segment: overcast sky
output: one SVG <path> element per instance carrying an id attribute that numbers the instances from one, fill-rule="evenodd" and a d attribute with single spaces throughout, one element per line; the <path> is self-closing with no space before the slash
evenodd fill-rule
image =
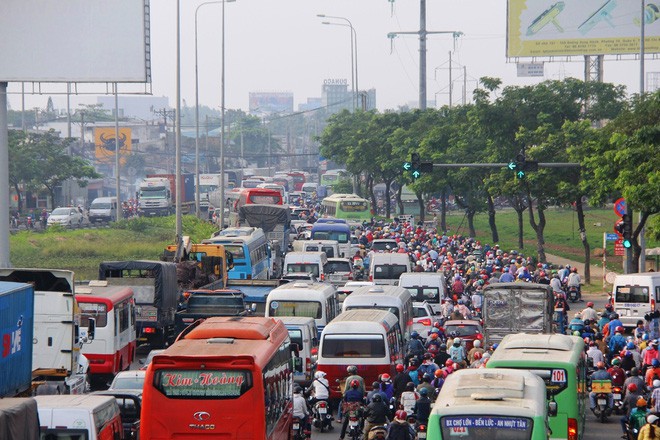
<path id="1" fill-rule="evenodd" d="M 342 26 L 322 25 L 323 20 L 343 22 L 318 18 L 317 14 L 340 16 L 350 19 L 357 33 L 359 89 L 376 88 L 377 106 L 380 110 L 416 103 L 418 98 L 418 38 L 414 35 L 401 35 L 392 40 L 387 37 L 388 32 L 418 31 L 420 0 L 237 0 L 226 5 L 226 108 L 248 109 L 248 92 L 293 92 L 295 107 L 309 97 L 320 97 L 323 79 L 351 79 L 350 28 Z M 540 78 L 517 78 L 515 64 L 506 62 L 506 0 L 427 0 L 427 31 L 461 31 L 464 35 L 455 40 L 450 35 L 430 35 L 427 44 L 428 106 L 435 100 L 441 105 L 448 103 L 449 53 L 453 58 L 454 103 L 461 102 L 463 66 L 467 73 L 468 97 L 478 78 L 485 76 L 502 78 L 505 85 L 524 85 L 537 83 Z M 153 95 L 170 97 L 170 106 L 175 107 L 175 0 L 151 0 L 152 66 Z M 207 4 L 199 9 L 199 86 L 200 103 L 215 108 L 220 108 L 221 4 Z M 195 104 L 194 70 L 194 35 L 195 9 L 202 1 L 181 0 L 182 96 L 190 107 Z M 639 61 L 605 60 L 604 81 L 626 85 L 633 94 L 639 91 Z M 545 64 L 545 79 L 583 78 L 583 62 L 557 61 Z M 48 95 L 27 97 L 27 107 L 45 107 Z M 660 71 L 660 60 L 647 60 L 646 72 Z M 13 94 L 10 99 L 11 108 L 20 109 L 20 98 Z M 80 102 L 91 102 L 89 97 L 72 97 L 73 109 Z M 56 107 L 64 107 L 65 99 L 59 96 L 54 98 Z M 10 90 L 17 91 L 16 84 L 10 84 Z"/>

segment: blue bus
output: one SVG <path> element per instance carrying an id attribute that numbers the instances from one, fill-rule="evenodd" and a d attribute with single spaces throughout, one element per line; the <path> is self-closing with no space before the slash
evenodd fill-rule
<path id="1" fill-rule="evenodd" d="M 234 265 L 232 269 L 228 271 L 228 279 L 232 280 L 269 279 L 271 252 L 267 238 L 262 229 L 251 227 L 237 227 L 235 228 L 226 228 L 210 239 L 204 241 L 204 243 L 220 244 L 224 246 L 226 251 L 231 252 Z"/>
<path id="2" fill-rule="evenodd" d="M 336 240 L 338 243 L 339 253 L 341 257 L 349 258 L 353 257 L 350 251 L 351 247 L 350 237 L 351 239 L 351 230 L 345 219 L 339 219 L 323 218 L 314 223 L 311 232 L 311 240 Z"/>

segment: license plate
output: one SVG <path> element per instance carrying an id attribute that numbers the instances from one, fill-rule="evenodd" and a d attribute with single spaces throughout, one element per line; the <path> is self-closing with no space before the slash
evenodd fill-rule
<path id="1" fill-rule="evenodd" d="M 613 398 L 619 400 L 621 399 L 621 394 L 613 394 Z"/>
<path id="2" fill-rule="evenodd" d="M 322 407 L 320 408 L 319 409 L 319 414 L 326 414 L 327 412 L 327 408 Z"/>
<path id="3" fill-rule="evenodd" d="M 349 426 L 352 427 L 357 427 L 358 423 L 358 421 L 354 421 L 353 420 L 349 421 Z"/>
<path id="4" fill-rule="evenodd" d="M 427 437 L 426 438 L 426 433 L 424 432 L 420 432 L 419 434 L 418 432 L 417 439 L 426 439 Z"/>
<path id="5" fill-rule="evenodd" d="M 606 399 L 598 399 L 598 405 L 606 405 Z"/>
<path id="6" fill-rule="evenodd" d="M 294 423 L 293 425 L 293 429 L 294 431 L 299 429 L 299 425 L 298 423 Z"/>

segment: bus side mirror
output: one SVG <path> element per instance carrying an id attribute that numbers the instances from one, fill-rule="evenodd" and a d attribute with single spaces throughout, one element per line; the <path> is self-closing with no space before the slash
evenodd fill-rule
<path id="1" fill-rule="evenodd" d="M 95 336 L 96 322 L 95 318 L 89 318 L 89 324 L 87 334 L 87 341 L 89 342 L 93 341 Z"/>
<path id="2" fill-rule="evenodd" d="M 557 416 L 558 410 L 558 405 L 556 401 L 551 401 L 549 402 L 548 403 L 548 414 L 550 417 L 554 417 Z"/>

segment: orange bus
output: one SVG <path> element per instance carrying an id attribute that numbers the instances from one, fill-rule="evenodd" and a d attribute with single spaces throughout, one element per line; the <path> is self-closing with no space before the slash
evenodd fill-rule
<path id="1" fill-rule="evenodd" d="M 154 357 L 147 370 L 143 389 L 140 438 L 146 440 L 179 438 L 192 439 L 220 438 L 285 440 L 290 437 L 292 425 L 292 405 L 293 371 L 290 341 L 287 329 L 281 321 L 262 317 L 213 317 L 187 328 L 172 346 Z"/>

